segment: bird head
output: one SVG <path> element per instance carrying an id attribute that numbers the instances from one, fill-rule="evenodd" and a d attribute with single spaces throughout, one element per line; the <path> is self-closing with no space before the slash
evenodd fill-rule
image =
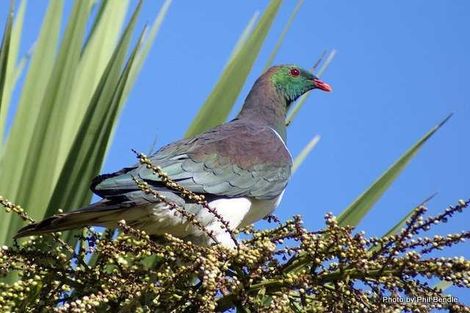
<path id="1" fill-rule="evenodd" d="M 279 65 L 271 68 L 268 72 L 272 72 L 270 77 L 273 84 L 277 91 L 290 102 L 294 101 L 305 93 L 313 89 L 319 89 L 328 92 L 332 90 L 330 85 L 322 81 L 312 73 L 295 65 Z"/>

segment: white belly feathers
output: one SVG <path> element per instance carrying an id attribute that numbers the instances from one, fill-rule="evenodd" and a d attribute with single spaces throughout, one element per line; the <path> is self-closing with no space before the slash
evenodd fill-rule
<path id="1" fill-rule="evenodd" d="M 209 206 L 215 209 L 222 218 L 229 223 L 230 229 L 235 229 L 238 227 L 243 227 L 253 223 L 272 213 L 279 204 L 283 195 L 283 193 L 276 198 L 269 200 L 259 200 L 240 197 L 242 198 L 219 199 L 209 202 Z M 178 213 L 170 210 L 167 206 L 160 203 L 139 208 L 147 212 L 145 215 L 149 216 L 146 223 L 141 219 L 139 225 L 135 225 L 144 230 L 149 234 L 158 234 L 168 233 L 180 237 L 187 237 L 192 240 L 200 242 L 197 238 L 206 236 L 202 231 L 190 223 Z M 206 225 L 206 229 L 213 232 L 218 242 L 226 246 L 231 247 L 235 246 L 232 239 L 218 219 L 214 218 L 213 214 L 206 209 L 201 209 L 197 214 L 197 220 Z M 132 218 L 126 219 L 132 225 Z"/>

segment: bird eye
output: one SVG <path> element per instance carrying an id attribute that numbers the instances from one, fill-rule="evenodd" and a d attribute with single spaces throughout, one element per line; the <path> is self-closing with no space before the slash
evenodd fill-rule
<path id="1" fill-rule="evenodd" d="M 294 68 L 290 70 L 290 74 L 295 77 L 300 75 L 300 71 L 296 68 Z"/>

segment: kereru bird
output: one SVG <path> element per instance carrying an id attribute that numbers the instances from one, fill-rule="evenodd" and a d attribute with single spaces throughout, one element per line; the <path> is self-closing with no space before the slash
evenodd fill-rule
<path id="1" fill-rule="evenodd" d="M 177 141 L 161 148 L 150 157 L 150 161 L 179 185 L 192 192 L 205 195 L 209 205 L 228 223 L 231 229 L 248 225 L 270 214 L 279 204 L 291 174 L 292 158 L 286 144 L 286 130 L 285 121 L 286 113 L 292 103 L 303 94 L 315 88 L 331 92 L 331 87 L 309 72 L 294 65 L 271 66 L 255 83 L 248 95 L 241 111 L 235 119 L 191 138 Z M 104 199 L 87 207 L 67 213 L 59 214 L 20 229 L 15 238 L 83 227 L 93 225 L 109 227 L 115 227 L 119 221 L 125 220 L 128 225 L 144 230 L 150 235 L 160 235 L 166 233 L 201 244 L 211 244 L 213 240 L 183 216 L 177 214 L 165 203 L 139 189 L 133 179 L 137 178 L 146 182 L 163 197 L 194 215 L 201 224 L 212 233 L 217 242 L 230 247 L 235 246 L 231 237 L 218 219 L 200 204 L 185 200 L 178 192 L 165 186 L 159 177 L 144 165 L 138 164 L 110 174 L 100 175 L 92 181 L 91 190 Z"/>

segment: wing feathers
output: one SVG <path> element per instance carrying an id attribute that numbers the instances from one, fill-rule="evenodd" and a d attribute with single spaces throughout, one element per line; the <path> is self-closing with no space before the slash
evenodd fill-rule
<path id="1" fill-rule="evenodd" d="M 272 199 L 278 196 L 284 189 L 289 178 L 292 161 L 289 153 L 284 144 L 269 127 L 262 127 L 250 124 L 245 124 L 235 121 L 224 125 L 191 139 L 178 141 L 159 150 L 150 158 L 153 164 L 160 167 L 170 178 L 182 186 L 194 192 L 228 197 L 243 196 L 253 197 L 257 199 Z M 155 187 L 164 187 L 159 178 L 149 169 L 142 165 L 132 168 L 127 168 L 113 174 L 101 176 L 94 181 L 92 190 L 103 197 L 121 195 L 137 189 L 133 180 L 133 176 L 140 177 Z"/>

